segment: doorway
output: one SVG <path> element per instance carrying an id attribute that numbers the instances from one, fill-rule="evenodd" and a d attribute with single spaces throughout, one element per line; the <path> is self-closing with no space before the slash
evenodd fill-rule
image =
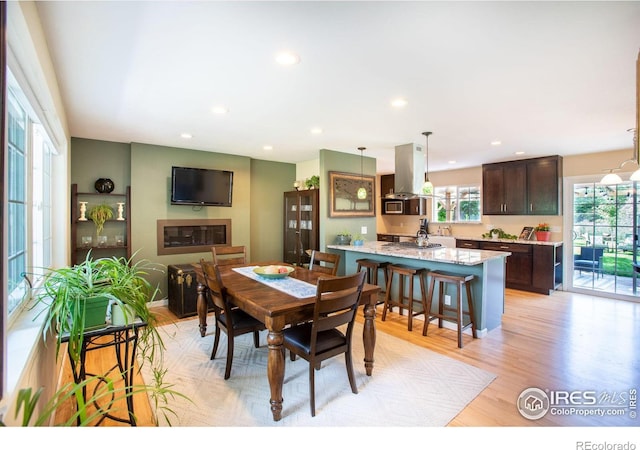
<path id="1" fill-rule="evenodd" d="M 568 237 L 565 233 L 565 242 L 571 242 L 571 247 L 566 249 L 567 278 L 569 290 L 616 298 L 625 298 L 640 302 L 640 292 L 637 281 L 638 275 L 635 269 L 637 262 L 639 211 L 639 197 L 636 191 L 637 183 L 629 181 L 616 185 L 601 185 L 597 179 L 570 180 L 567 192 L 571 193 L 567 210 L 572 212 L 564 216 L 572 222 L 565 224 L 565 230 L 569 230 Z"/>

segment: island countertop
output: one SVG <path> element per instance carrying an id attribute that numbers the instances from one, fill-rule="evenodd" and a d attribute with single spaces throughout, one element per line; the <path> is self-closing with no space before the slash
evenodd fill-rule
<path id="1" fill-rule="evenodd" d="M 379 255 L 413 259 L 418 260 L 470 266 L 482 264 L 488 261 L 507 257 L 512 254 L 509 252 L 473 249 L 439 247 L 429 248 L 409 247 L 400 245 L 400 243 L 394 243 L 379 241 L 366 242 L 362 246 L 347 245 L 327 245 L 327 248 L 338 250 L 349 251 Z"/>

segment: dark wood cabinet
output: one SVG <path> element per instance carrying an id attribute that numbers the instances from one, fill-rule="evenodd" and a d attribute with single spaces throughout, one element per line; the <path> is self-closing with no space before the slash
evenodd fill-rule
<path id="1" fill-rule="evenodd" d="M 311 190 L 284 192 L 284 241 L 283 260 L 287 263 L 297 265 L 301 265 L 309 262 L 310 256 L 306 250 L 318 250 L 319 240 L 319 189 L 309 189 Z"/>
<path id="2" fill-rule="evenodd" d="M 499 163 L 484 164 L 482 168 L 483 176 L 482 184 L 483 188 L 483 214 L 488 215 L 556 215 L 561 214 L 561 193 L 562 159 L 559 155 L 549 157 L 537 158 Z"/>
<path id="3" fill-rule="evenodd" d="M 468 240 L 456 239 L 456 248 L 491 250 L 508 252 L 512 254 L 506 258 L 506 269 L 505 284 L 507 288 L 517 289 L 549 295 L 554 290 L 559 288 L 562 284 L 562 268 L 563 248 L 562 244 L 552 245 L 528 244 L 496 241 Z"/>
<path id="4" fill-rule="evenodd" d="M 380 175 L 380 191 L 383 198 L 388 194 L 394 193 L 394 188 L 395 178 L 394 174 Z"/>

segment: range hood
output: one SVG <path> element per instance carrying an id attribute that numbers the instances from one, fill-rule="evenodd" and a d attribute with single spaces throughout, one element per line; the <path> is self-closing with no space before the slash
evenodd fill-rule
<path id="1" fill-rule="evenodd" d="M 422 187 L 425 181 L 425 155 L 422 146 L 413 143 L 395 146 L 395 163 L 394 192 L 386 195 L 385 198 L 396 199 L 409 199 L 428 196 L 421 195 Z"/>

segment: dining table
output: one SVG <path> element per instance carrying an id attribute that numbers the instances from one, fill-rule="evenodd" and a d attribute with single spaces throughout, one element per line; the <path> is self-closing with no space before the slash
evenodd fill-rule
<path id="1" fill-rule="evenodd" d="M 280 262 L 264 262 L 240 265 L 219 265 L 223 284 L 234 305 L 265 324 L 268 333 L 267 338 L 268 352 L 267 375 L 270 388 L 270 408 L 275 422 L 282 419 L 283 399 L 282 395 L 285 369 L 285 354 L 283 344 L 283 331 L 287 326 L 304 322 L 312 319 L 315 301 L 315 286 L 319 278 L 334 276 L 305 268 L 301 266 L 293 266 L 294 270 L 287 276 L 292 279 L 288 283 L 297 283 L 302 288 L 297 292 L 293 290 L 286 291 L 278 289 L 268 280 L 259 279 L 252 268 L 270 265 L 290 266 Z M 376 335 L 375 323 L 376 305 L 380 288 L 371 284 L 365 284 L 360 299 L 364 317 L 363 331 L 364 363 L 366 375 L 371 376 L 373 372 Z M 207 328 L 208 300 L 206 285 L 200 263 L 193 264 L 197 283 L 197 308 L 200 336 L 205 337 Z"/>

